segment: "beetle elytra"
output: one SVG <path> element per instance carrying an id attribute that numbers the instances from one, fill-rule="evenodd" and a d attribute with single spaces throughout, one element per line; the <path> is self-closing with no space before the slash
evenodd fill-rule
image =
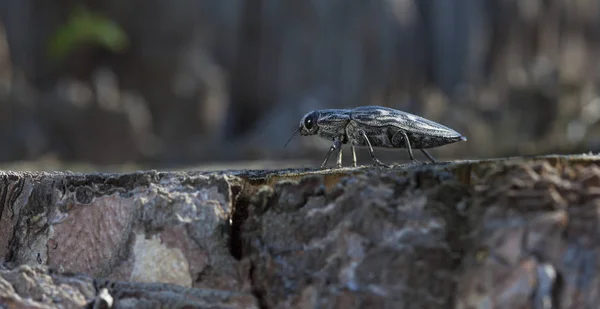
<path id="1" fill-rule="evenodd" d="M 386 107 L 376 106 L 363 106 L 352 109 L 327 109 L 311 111 L 303 116 L 298 128 L 288 140 L 285 145 L 298 133 L 303 136 L 317 135 L 333 142 L 320 168 L 325 167 L 333 151 L 338 151 L 336 166 L 342 167 L 342 145 L 350 143 L 353 157 L 353 167 L 357 166 L 355 146 L 367 146 L 374 165 L 379 166 L 388 166 L 375 157 L 373 147 L 390 148 L 406 148 L 412 161 L 417 161 L 414 157 L 412 149 L 420 149 L 430 161 L 437 162 L 425 149 L 433 148 L 456 142 L 468 140 L 464 136 L 452 129 L 427 119 L 408 113 Z"/>

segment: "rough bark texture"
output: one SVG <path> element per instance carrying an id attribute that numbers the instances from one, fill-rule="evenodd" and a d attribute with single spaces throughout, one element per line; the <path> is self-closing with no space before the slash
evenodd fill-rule
<path id="1" fill-rule="evenodd" d="M 258 170 L 211 172 L 141 172 L 130 174 L 0 173 L 0 306 L 11 308 L 271 308 L 593 308 L 599 300 L 598 248 L 600 193 L 600 157 L 582 155 L 395 166 L 391 170 L 368 167 L 322 170 Z"/>

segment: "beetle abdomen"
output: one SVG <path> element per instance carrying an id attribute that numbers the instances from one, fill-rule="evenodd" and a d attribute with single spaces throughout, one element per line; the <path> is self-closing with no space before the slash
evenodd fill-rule
<path id="1" fill-rule="evenodd" d="M 412 132 L 415 136 L 415 141 L 433 139 L 437 140 L 442 139 L 448 139 L 449 143 L 461 140 L 462 135 L 454 130 L 433 121 L 408 113 L 385 107 L 375 106 L 367 106 L 354 109 L 350 115 L 351 119 L 363 126 L 377 128 L 396 128 L 402 130 L 407 133 Z M 424 142 L 425 145 L 430 142 Z M 432 144 L 437 144 L 437 141 Z"/>
<path id="2" fill-rule="evenodd" d="M 466 138 L 460 135 L 456 136 L 437 136 L 414 132 L 406 132 L 411 145 L 411 147 L 418 149 L 426 149 L 438 147 L 460 141 L 466 140 Z M 406 147 L 403 138 L 400 144 L 404 144 L 402 148 Z"/>
<path id="3" fill-rule="evenodd" d="M 359 132 L 364 131 L 373 147 L 392 148 L 407 148 L 405 140 L 405 136 L 402 132 L 406 133 L 412 148 L 419 149 L 424 149 L 433 148 L 460 141 L 465 140 L 465 138 L 459 134 L 452 136 L 444 136 L 432 135 L 426 132 L 422 132 L 407 131 L 394 126 L 375 127 L 364 125 L 355 121 L 350 121 L 346 128 L 347 135 L 350 141 L 355 140 L 354 144 L 358 146 L 367 146 L 366 142 Z"/>

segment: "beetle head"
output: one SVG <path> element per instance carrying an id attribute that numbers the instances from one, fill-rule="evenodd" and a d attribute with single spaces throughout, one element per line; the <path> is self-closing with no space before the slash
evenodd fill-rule
<path id="1" fill-rule="evenodd" d="M 307 136 L 317 134 L 318 128 L 317 122 L 319 115 L 318 111 L 314 111 L 307 113 L 301 120 L 299 125 L 299 129 L 300 135 L 305 136 Z"/>
<path id="2" fill-rule="evenodd" d="M 303 136 L 307 136 L 317 134 L 318 128 L 317 122 L 319 115 L 318 111 L 313 111 L 306 114 L 301 120 L 298 128 L 292 135 L 285 144 L 284 147 L 289 143 L 294 136 L 298 133 Z"/>

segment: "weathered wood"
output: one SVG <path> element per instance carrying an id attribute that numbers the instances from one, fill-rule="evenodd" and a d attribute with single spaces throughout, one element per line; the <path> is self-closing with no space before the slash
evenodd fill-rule
<path id="1" fill-rule="evenodd" d="M 141 172 L 126 174 L 96 174 L 0 172 L 0 258 L 0 303 L 9 308 L 33 308 L 76 307 L 85 304 L 114 302 L 114 307 L 259 308 L 314 308 L 319 306 L 347 308 L 383 307 L 396 308 L 474 308 L 486 303 L 495 308 L 542 308 L 544 302 L 560 308 L 592 307 L 598 300 L 598 208 L 600 204 L 600 156 L 582 155 L 446 162 L 422 165 L 401 165 L 388 169 L 368 167 L 333 169 L 242 170 L 213 172 Z"/>

